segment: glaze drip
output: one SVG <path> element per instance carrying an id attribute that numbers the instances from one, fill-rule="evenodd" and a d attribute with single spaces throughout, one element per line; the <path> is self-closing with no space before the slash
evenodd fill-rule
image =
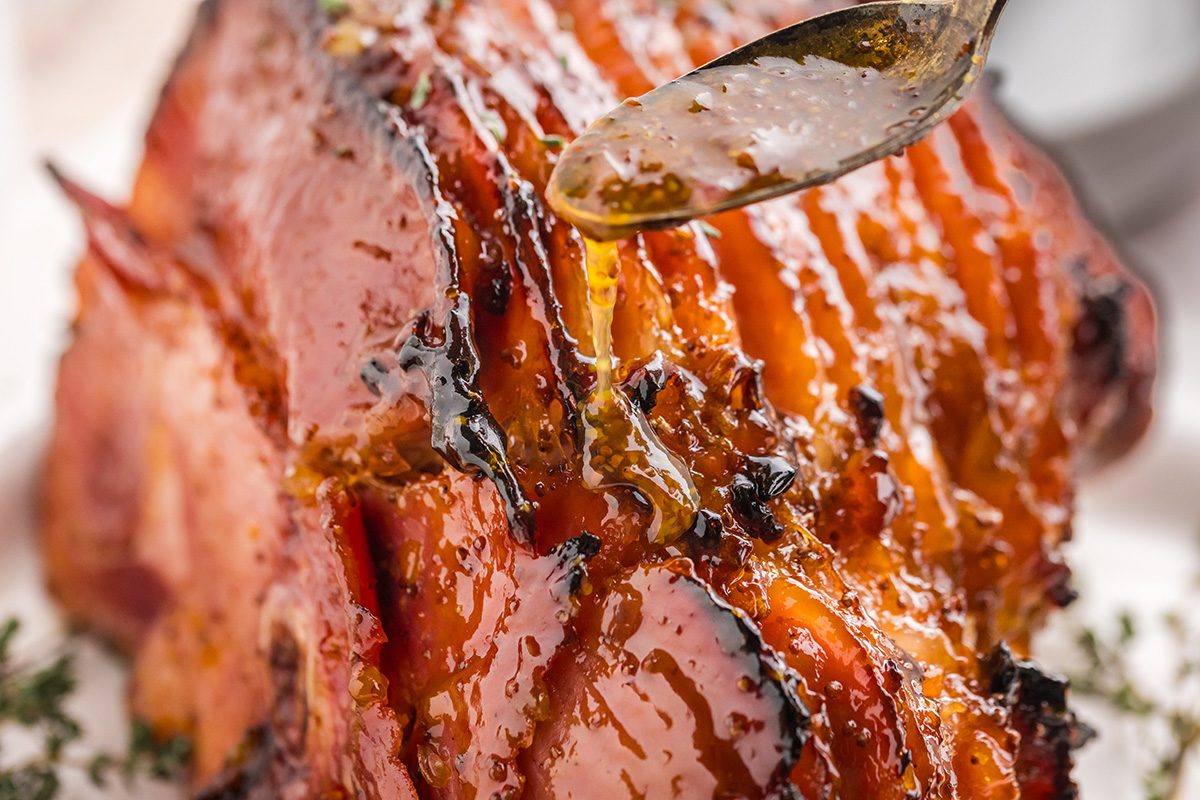
<path id="1" fill-rule="evenodd" d="M 662 444 L 642 410 L 634 406 L 612 381 L 611 329 L 619 271 L 619 251 L 617 242 L 602 242 L 586 239 L 588 302 L 591 315 L 597 381 L 583 408 L 584 438 L 584 482 L 594 492 L 623 487 L 634 489 L 650 504 L 653 514 L 647 536 L 654 543 L 669 543 L 693 526 L 700 507 L 700 498 L 686 466 Z"/>

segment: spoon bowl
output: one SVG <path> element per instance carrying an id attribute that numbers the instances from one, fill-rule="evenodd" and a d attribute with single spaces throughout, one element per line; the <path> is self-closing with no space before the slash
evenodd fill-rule
<path id="1" fill-rule="evenodd" d="M 877 2 L 828 13 L 780 30 L 726 54 L 692 72 L 624 103 L 598 120 L 563 152 L 546 192 L 554 210 L 591 238 L 601 240 L 620 238 L 639 230 L 667 228 L 694 219 L 825 183 L 919 141 L 963 103 L 981 72 L 991 36 L 1005 0 L 934 0 L 930 2 Z"/>

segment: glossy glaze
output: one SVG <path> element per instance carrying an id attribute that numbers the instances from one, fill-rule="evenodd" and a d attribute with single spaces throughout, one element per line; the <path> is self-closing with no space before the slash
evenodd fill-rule
<path id="1" fill-rule="evenodd" d="M 580 236 L 545 208 L 543 190 L 561 145 L 607 109 L 799 14 L 795 4 L 548 0 L 356 5 L 333 16 L 298 0 L 226 0 L 208 5 L 147 135 L 147 157 L 127 212 L 78 196 L 90 229 L 75 344 L 64 360 L 46 483 L 46 547 L 52 583 L 70 610 L 135 650 L 135 708 L 158 726 L 197 737 L 196 786 L 228 795 L 401 797 L 706 796 L 882 799 L 1068 797 L 1072 719 L 1050 681 L 1019 659 L 1047 611 L 1071 598 L 1059 547 L 1068 534 L 1074 474 L 1132 443 L 1147 420 L 1154 328 L 1148 299 L 1077 213 L 1061 178 L 983 103 L 974 103 L 920 146 L 817 191 L 713 219 L 716 235 L 697 226 L 641 236 L 622 246 L 612 313 L 612 389 L 627 409 L 692 484 L 697 512 L 689 526 L 670 524 L 640 477 L 608 484 L 589 458 L 587 410 L 598 389 Z"/>
<path id="2" fill-rule="evenodd" d="M 755 197 L 779 183 L 799 181 L 817 172 L 837 170 L 838 165 L 875 144 L 880 131 L 893 131 L 914 124 L 930 102 L 907 81 L 870 67 L 858 67 L 811 55 L 799 62 L 790 58 L 762 56 L 748 64 L 709 68 L 660 87 L 641 97 L 628 100 L 590 127 L 568 152 L 566 160 L 552 179 L 550 201 L 557 212 L 592 238 L 614 238 L 634 232 L 642 221 L 688 209 L 718 207 L 736 199 Z"/>

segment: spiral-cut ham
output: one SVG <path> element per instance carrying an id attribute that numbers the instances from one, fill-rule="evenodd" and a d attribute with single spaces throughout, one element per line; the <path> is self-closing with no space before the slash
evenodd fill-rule
<path id="1" fill-rule="evenodd" d="M 595 379 L 580 237 L 546 209 L 542 192 L 562 145 L 605 110 L 742 42 L 836 4 L 787 0 L 350 0 L 209 0 L 160 100 L 130 205 L 119 210 L 64 180 L 88 227 L 73 345 L 63 357 L 44 493 L 44 542 L 50 582 L 69 612 L 130 649 L 133 713 L 194 740 L 193 788 L 204 797 L 530 798 L 722 798 L 1058 800 L 1074 797 L 1069 754 L 1085 735 L 1066 705 L 1066 684 L 1027 661 L 1030 634 L 1073 595 L 1060 547 L 1069 536 L 1075 479 L 1129 449 L 1147 424 L 1155 361 L 1153 312 L 1147 295 L 1085 221 L 1058 172 L 979 99 L 917 146 L 820 189 L 623 243 L 614 327 L 615 380 L 630 410 L 689 473 L 702 509 L 689 529 L 648 534 L 663 516 L 638 485 L 587 488 L 581 411 Z"/>

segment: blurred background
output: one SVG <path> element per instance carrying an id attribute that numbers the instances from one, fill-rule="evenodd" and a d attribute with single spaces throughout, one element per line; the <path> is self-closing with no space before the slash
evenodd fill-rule
<path id="1" fill-rule="evenodd" d="M 1162 322 L 1163 354 L 1155 427 L 1133 457 L 1084 486 L 1071 560 L 1082 599 L 1041 638 L 1040 657 L 1053 666 L 1067 668 L 1067 642 L 1081 623 L 1106 627 L 1123 608 L 1149 620 L 1182 603 L 1195 605 L 1200 560 L 1200 367 L 1200 259 L 1200 0 L 1009 0 L 990 62 L 1000 100 L 1020 126 L 1054 153 L 1078 187 L 1094 218 L 1156 290 Z M 47 424 L 56 356 L 64 345 L 73 302 L 69 274 L 83 241 L 76 217 L 49 182 L 40 164 L 48 157 L 85 186 L 114 201 L 124 200 L 140 154 L 141 136 L 161 81 L 190 24 L 195 0 L 0 0 L 0 616 L 19 611 L 36 630 L 55 631 L 59 623 L 42 592 L 30 537 L 30 494 L 38 449 Z M 1081 713 L 1104 734 L 1079 755 L 1084 800 L 1127 800 L 1144 796 L 1138 779 L 1146 767 L 1145 729 L 1084 699 Z M 102 740 L 121 730 L 119 666 L 94 648 L 86 652 L 83 710 Z M 1141 674 L 1154 683 L 1166 668 L 1166 637 L 1152 633 L 1134 655 Z M 1200 765 L 1193 764 L 1182 798 L 1200 798 Z"/>

